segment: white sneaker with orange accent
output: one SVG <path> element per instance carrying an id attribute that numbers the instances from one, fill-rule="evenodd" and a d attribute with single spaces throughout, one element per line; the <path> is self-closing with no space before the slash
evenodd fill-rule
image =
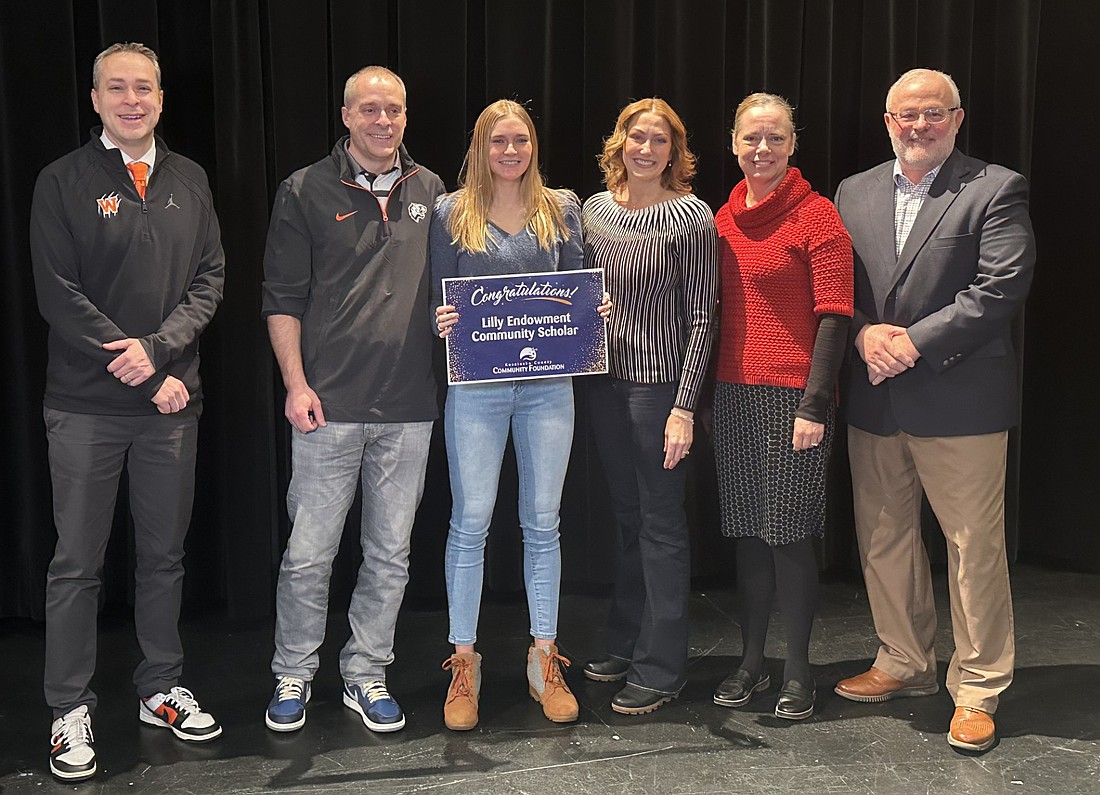
<path id="1" fill-rule="evenodd" d="M 203 711 L 190 691 L 185 688 L 176 686 L 167 693 L 158 693 L 140 700 L 139 719 L 146 724 L 170 729 L 178 739 L 194 742 L 203 742 L 212 740 L 222 734 L 222 728 L 212 715 Z"/>
<path id="2" fill-rule="evenodd" d="M 50 768 L 52 774 L 60 780 L 68 782 L 84 780 L 93 777 L 97 771 L 90 716 L 86 705 L 81 705 L 55 720 L 52 725 Z"/>

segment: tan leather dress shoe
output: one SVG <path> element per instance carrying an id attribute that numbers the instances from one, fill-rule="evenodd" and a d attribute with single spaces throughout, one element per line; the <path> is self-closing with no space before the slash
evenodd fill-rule
<path id="1" fill-rule="evenodd" d="M 868 671 L 851 678 L 841 680 L 834 689 L 837 694 L 852 701 L 871 703 L 882 702 L 897 698 L 926 696 L 936 694 L 939 688 L 937 682 L 925 683 L 915 683 L 899 680 L 872 666 Z"/>
<path id="2" fill-rule="evenodd" d="M 992 747 L 996 741 L 994 720 L 991 715 L 978 709 L 966 707 L 956 707 L 950 726 L 948 737 L 948 743 L 954 747 L 970 751 L 985 751 Z"/>

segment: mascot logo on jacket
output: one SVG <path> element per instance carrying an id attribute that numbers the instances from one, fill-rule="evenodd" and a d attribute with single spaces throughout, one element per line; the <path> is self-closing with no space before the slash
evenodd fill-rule
<path id="1" fill-rule="evenodd" d="M 99 213 L 103 218 L 109 218 L 118 215 L 120 198 L 119 194 L 115 193 L 110 193 L 96 199 Z"/>
<path id="2" fill-rule="evenodd" d="M 410 218 L 415 222 L 419 224 L 427 215 L 427 209 L 425 205 L 420 203 L 415 202 L 410 204 L 408 210 Z"/>

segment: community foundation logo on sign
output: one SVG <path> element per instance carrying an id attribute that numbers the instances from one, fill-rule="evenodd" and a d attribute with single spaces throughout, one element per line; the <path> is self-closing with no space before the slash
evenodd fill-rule
<path id="1" fill-rule="evenodd" d="M 104 218 L 109 218 L 118 214 L 119 208 L 120 196 L 116 193 L 110 193 L 96 199 L 99 214 Z"/>
<path id="2" fill-rule="evenodd" d="M 533 361 L 537 359 L 537 349 L 532 347 L 524 347 L 519 354 L 519 359 L 522 361 Z"/>

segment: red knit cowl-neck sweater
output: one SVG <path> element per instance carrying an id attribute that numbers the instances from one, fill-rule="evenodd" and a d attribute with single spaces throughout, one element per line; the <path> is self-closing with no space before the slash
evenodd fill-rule
<path id="1" fill-rule="evenodd" d="M 818 316 L 826 314 L 853 315 L 853 260 L 851 240 L 833 204 L 812 189 L 798 169 L 791 166 L 779 186 L 761 202 L 751 208 L 746 207 L 747 186 L 744 179 L 733 188 L 728 202 L 715 214 L 719 239 L 720 315 L 717 379 L 723 382 L 805 388 L 818 327 Z"/>

